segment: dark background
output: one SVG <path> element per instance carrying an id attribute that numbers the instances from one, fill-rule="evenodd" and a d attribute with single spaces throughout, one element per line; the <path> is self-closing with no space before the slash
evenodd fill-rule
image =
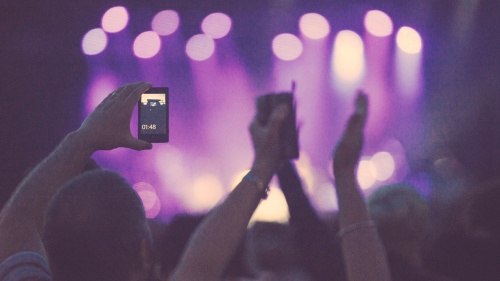
<path id="1" fill-rule="evenodd" d="M 439 154 L 452 154 L 477 178 L 488 178 L 499 174 L 500 160 L 500 1 L 481 1 L 471 25 L 465 27 L 469 35 L 462 37 L 453 32 L 458 24 L 455 20 L 458 6 L 462 3 L 473 1 L 304 1 L 215 1 L 211 0 L 145 1 L 17 1 L 5 0 L 0 3 L 0 94 L 2 99 L 0 114 L 1 133 L 0 206 L 4 203 L 26 172 L 51 151 L 67 133 L 78 128 L 82 117 L 83 93 L 87 85 L 89 75 L 80 46 L 82 36 L 90 29 L 97 26 L 104 11 L 115 5 L 124 5 L 131 9 L 145 10 L 176 9 L 181 16 L 203 17 L 209 13 L 219 11 L 241 16 L 256 17 L 270 10 L 275 14 L 336 11 L 341 14 L 343 10 L 359 9 L 368 7 L 382 9 L 391 15 L 396 24 L 405 22 L 424 32 L 425 51 L 424 62 L 426 85 L 423 110 L 425 134 L 418 136 L 420 145 L 414 146 L 408 153 L 412 169 L 425 170 Z M 266 65 L 266 61 L 258 61 L 242 35 L 237 46 L 245 56 L 247 66 L 256 72 Z M 181 30 L 187 39 L 199 23 L 199 19 L 184 25 Z M 351 26 L 346 18 L 345 28 Z M 258 25 L 247 29 L 258 29 Z"/>

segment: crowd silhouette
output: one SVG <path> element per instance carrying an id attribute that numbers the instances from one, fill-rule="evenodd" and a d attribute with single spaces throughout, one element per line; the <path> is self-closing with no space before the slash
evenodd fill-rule
<path id="1" fill-rule="evenodd" d="M 124 147 L 140 151 L 153 148 L 151 144 L 132 137 L 129 126 L 133 109 L 142 94 L 152 86 L 148 83 L 137 82 L 124 85 L 107 96 L 75 131 L 68 134 L 52 152 L 26 175 L 0 213 L 0 280 L 92 280 L 96 281 L 151 280 L 319 280 L 380 281 L 393 280 L 500 280 L 500 268 L 496 264 L 500 255 L 500 224 L 495 214 L 500 211 L 500 180 L 478 182 L 440 213 L 441 220 L 433 220 L 434 206 L 410 184 L 401 183 L 380 187 L 366 199 L 357 184 L 356 171 L 364 143 L 364 128 L 368 115 L 369 103 L 367 95 L 361 91 L 356 95 L 353 111 L 331 155 L 338 210 L 332 220 L 327 220 L 313 207 L 304 189 L 293 159 L 283 159 L 281 152 L 283 124 L 295 109 L 287 103 L 279 104 L 272 109 L 266 122 L 257 114 L 250 124 L 254 155 L 249 171 L 221 203 L 205 214 L 179 214 L 167 222 L 147 220 L 140 198 L 128 182 L 116 172 L 100 169 L 91 158 L 93 152 Z M 249 221 L 261 201 L 266 199 L 270 180 L 276 176 L 287 203 L 290 217 L 288 223 L 258 222 L 249 227 Z"/>

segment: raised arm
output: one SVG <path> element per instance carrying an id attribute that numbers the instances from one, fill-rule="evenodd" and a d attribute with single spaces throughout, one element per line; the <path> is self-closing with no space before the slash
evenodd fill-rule
<path id="1" fill-rule="evenodd" d="M 97 108 L 88 116 L 79 129 L 67 135 L 52 153 L 48 156 L 29 173 L 16 189 L 0 214 L 0 262 L 13 254 L 23 251 L 33 251 L 45 256 L 45 252 L 41 239 L 41 235 L 45 211 L 52 197 L 62 184 L 83 171 L 91 155 L 98 150 L 109 150 L 119 147 L 126 147 L 137 150 L 150 149 L 152 144 L 135 139 L 130 132 L 130 121 L 133 109 L 143 92 L 150 88 L 150 84 L 142 82 L 124 85 L 105 98 Z"/>
<path id="2" fill-rule="evenodd" d="M 265 190 L 277 167 L 279 159 L 279 128 L 289 111 L 286 106 L 279 106 L 272 114 L 270 121 L 265 127 L 255 118 L 250 127 L 255 153 L 254 161 L 250 171 L 221 204 L 211 211 L 194 233 L 183 255 L 179 264 L 170 280 L 188 281 L 209 280 L 220 280 L 225 269 L 243 238 L 249 221 L 258 204 L 265 194 Z"/>
<path id="3" fill-rule="evenodd" d="M 339 209 L 339 216 L 340 230 L 338 236 L 340 240 L 346 274 L 349 281 L 362 281 L 366 280 L 377 281 L 385 281 L 390 280 L 389 269 L 385 252 L 374 223 L 370 218 L 363 195 L 358 187 L 355 171 L 361 152 L 363 144 L 363 131 L 367 116 L 367 98 L 365 94 L 359 93 L 356 99 L 356 108 L 349 120 L 342 137 L 336 147 L 333 157 L 333 165 Z"/>
<path id="4" fill-rule="evenodd" d="M 328 280 L 334 280 L 336 276 L 343 276 L 342 260 L 337 250 L 326 225 L 319 217 L 316 211 L 311 204 L 307 196 L 302 187 L 302 183 L 294 165 L 291 161 L 286 161 L 281 163 L 277 173 L 280 187 L 284 194 L 288 207 L 290 215 L 290 226 L 293 231 L 295 242 L 300 254 L 300 261 L 305 270 L 309 272 L 314 279 L 319 281 Z"/>

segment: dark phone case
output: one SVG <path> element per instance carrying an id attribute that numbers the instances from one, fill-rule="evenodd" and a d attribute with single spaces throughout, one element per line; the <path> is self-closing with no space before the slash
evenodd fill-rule
<path id="1" fill-rule="evenodd" d="M 281 159 L 287 160 L 288 159 L 296 159 L 299 157 L 298 138 L 298 133 L 296 125 L 296 109 L 293 94 L 291 93 L 280 93 L 276 94 L 269 94 L 258 97 L 256 102 L 257 112 L 257 119 L 262 125 L 266 125 L 274 108 L 283 103 L 287 104 L 290 108 L 290 113 L 285 120 L 280 132 L 281 147 L 280 148 Z"/>
<path id="2" fill-rule="evenodd" d="M 149 93 L 152 94 L 152 93 L 165 94 L 166 112 L 165 120 L 166 128 L 166 134 L 141 134 L 141 100 L 138 101 L 138 139 L 146 141 L 152 143 L 160 143 L 169 141 L 169 89 L 166 87 L 154 87 L 146 91 L 145 94 Z"/>

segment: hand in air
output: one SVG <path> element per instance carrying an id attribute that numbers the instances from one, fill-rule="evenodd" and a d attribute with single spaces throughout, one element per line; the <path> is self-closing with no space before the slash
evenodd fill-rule
<path id="1" fill-rule="evenodd" d="M 275 171 L 280 160 L 280 129 L 290 110 L 287 105 L 283 104 L 274 109 L 267 124 L 263 125 L 258 119 L 258 116 L 256 116 L 250 126 L 250 131 L 255 153 L 254 165 L 263 165 L 268 169 Z"/>
<path id="2" fill-rule="evenodd" d="M 134 138 L 130 131 L 130 121 L 134 107 L 140 98 L 141 94 L 150 88 L 151 84 L 143 82 L 138 82 L 131 84 L 126 84 L 120 87 L 106 97 L 85 120 L 77 131 L 82 140 L 93 150 L 109 150 L 120 147 L 125 147 L 137 150 L 151 149 L 152 145 L 150 143 Z"/>
<path id="3" fill-rule="evenodd" d="M 362 92 L 358 92 L 355 103 L 355 111 L 351 116 L 347 123 L 347 125 L 340 140 L 335 148 L 333 157 L 334 171 L 335 177 L 346 175 L 348 176 L 352 176 L 359 159 L 362 149 L 364 136 L 363 132 L 366 121 L 368 103 L 367 96 Z"/>

